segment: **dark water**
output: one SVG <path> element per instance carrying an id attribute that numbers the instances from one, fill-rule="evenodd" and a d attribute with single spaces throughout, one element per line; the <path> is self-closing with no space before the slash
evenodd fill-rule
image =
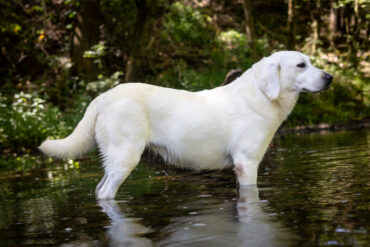
<path id="1" fill-rule="evenodd" d="M 33 158 L 21 165 L 2 168 L 0 175 L 0 246 L 108 246 L 294 246 L 370 246 L 370 130 L 364 131 L 276 136 L 260 167 L 258 187 L 236 189 L 235 178 L 232 170 L 209 172 L 197 172 L 169 169 L 158 160 L 146 158 L 119 190 L 116 200 L 97 202 L 94 196 L 95 187 L 103 175 L 98 161 L 89 159 L 78 163 L 52 161 L 47 159 Z"/>

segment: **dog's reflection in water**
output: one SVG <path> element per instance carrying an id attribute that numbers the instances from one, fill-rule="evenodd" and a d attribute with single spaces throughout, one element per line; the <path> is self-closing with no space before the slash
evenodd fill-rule
<path id="1" fill-rule="evenodd" d="M 117 246 L 144 247 L 153 246 L 152 241 L 142 236 L 153 231 L 150 228 L 146 227 L 139 222 L 139 219 L 126 217 L 121 211 L 116 201 L 114 200 L 101 200 L 97 202 L 101 208 L 103 212 L 107 214 L 111 221 L 111 225 L 107 227 L 107 237 L 109 241 L 109 246 Z"/>
<path id="2" fill-rule="evenodd" d="M 236 202 L 232 200 L 224 201 L 215 201 L 212 197 L 202 198 L 200 202 L 205 207 L 196 213 L 178 217 L 173 219 L 169 225 L 159 230 L 164 238 L 155 243 L 155 246 L 253 246 L 286 246 L 290 245 L 296 241 L 296 237 L 278 222 L 274 221 L 270 215 L 262 209 L 263 205 L 267 202 L 259 200 L 258 190 L 256 186 L 253 186 L 239 189 L 239 198 Z M 151 230 L 139 223 L 137 219 L 126 218 L 120 210 L 117 204 L 113 199 L 108 201 L 100 201 L 99 204 L 111 220 L 111 226 L 108 227 L 107 234 L 110 246 L 153 246 L 154 244 L 147 238 L 143 237 L 144 234 L 151 232 Z"/>
<path id="3" fill-rule="evenodd" d="M 239 197 L 237 205 L 238 219 L 240 223 L 238 230 L 238 238 L 241 246 L 288 246 L 297 241 L 297 237 L 280 223 L 272 218 L 272 216 L 262 209 L 266 202 L 260 200 L 257 186 L 250 186 L 252 187 L 240 188 L 239 191 Z"/>

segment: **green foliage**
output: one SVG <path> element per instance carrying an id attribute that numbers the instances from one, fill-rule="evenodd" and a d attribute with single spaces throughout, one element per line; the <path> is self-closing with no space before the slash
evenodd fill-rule
<path id="1" fill-rule="evenodd" d="M 209 46 L 213 41 L 214 31 L 211 25 L 211 17 L 204 14 L 199 10 L 194 8 L 191 6 L 178 1 L 173 3 L 170 7 L 169 12 L 165 17 L 162 34 L 164 39 L 177 45 L 181 44 L 180 45 L 188 47 L 197 46 Z"/>
<path id="2" fill-rule="evenodd" d="M 52 1 L 34 0 L 31 4 L 26 1 L 1 1 L 0 6 L 0 33 L 2 37 L 0 41 L 1 52 L 3 57 L 0 60 L 0 76 L 8 83 L 17 83 L 22 82 L 33 76 L 38 75 L 41 71 L 46 72 L 54 72 L 54 70 L 49 68 L 49 61 L 48 57 L 51 55 L 49 49 L 55 49 L 62 52 L 68 50 L 70 36 L 65 34 L 69 32 L 66 27 L 73 22 L 74 16 L 75 1 L 63 1 L 63 4 L 57 3 L 61 1 Z"/>
<path id="3" fill-rule="evenodd" d="M 215 87 L 219 85 L 223 82 L 225 74 L 227 73 L 227 70 L 213 67 L 209 68 L 204 68 L 196 70 L 183 61 L 179 61 L 174 68 L 161 74 L 161 75 L 152 79 L 158 84 L 162 85 L 181 89 L 185 89 L 191 91 L 197 91 L 205 89 L 210 89 Z"/>
<path id="4" fill-rule="evenodd" d="M 220 32 L 215 38 L 216 42 L 211 55 L 213 66 L 220 67 L 225 69 L 242 68 L 249 68 L 255 61 L 251 60 L 252 53 L 250 48 L 248 45 L 246 34 L 239 32 L 235 30 L 229 30 L 224 32 Z M 258 57 L 263 57 L 266 53 L 266 49 L 268 49 L 268 44 L 267 39 L 263 38 L 256 40 L 256 53 Z"/>
<path id="5" fill-rule="evenodd" d="M 37 94 L 27 94 L 22 92 L 18 94 L 15 94 L 9 105 L 8 100 L 0 94 L 0 149 L 4 151 L 8 150 L 24 152 L 29 152 L 35 150 L 42 140 L 49 136 L 56 138 L 64 136 L 71 131 L 71 127 L 67 125 L 65 121 L 63 121 L 60 110 L 50 104 L 46 104 L 44 99 L 40 98 Z"/>
<path id="6" fill-rule="evenodd" d="M 85 51 L 83 55 L 84 58 L 93 58 L 94 63 L 98 64 L 99 69 L 102 70 L 103 68 L 102 58 L 106 53 L 107 48 L 104 42 L 101 42 L 97 44 L 92 46 L 90 50 Z"/>
<path id="7" fill-rule="evenodd" d="M 246 35 L 235 30 L 227 30 L 229 31 L 219 32 L 215 38 L 216 42 L 216 45 L 213 50 L 211 55 L 213 64 L 218 67 L 225 68 L 235 68 L 251 64 L 251 59 L 246 55 L 250 53 L 250 49 L 247 45 L 247 40 Z"/>
<path id="8" fill-rule="evenodd" d="M 120 78 L 123 74 L 123 72 L 119 71 L 117 71 L 110 76 L 105 76 L 101 74 L 98 77 L 98 79 L 99 80 L 88 83 L 86 87 L 86 90 L 89 91 L 96 93 L 107 91 L 107 90 L 112 88 L 120 83 Z"/>
<path id="9" fill-rule="evenodd" d="M 22 171 L 33 170 L 39 168 L 43 168 L 47 165 L 48 166 L 55 167 L 56 164 L 61 165 L 68 169 L 78 169 L 80 165 L 78 161 L 70 160 L 66 160 L 62 161 L 49 157 L 44 158 L 30 154 L 16 155 L 16 157 L 9 158 L 5 155 L 0 154 L 0 170 L 5 167 L 7 170 Z"/>
<path id="10" fill-rule="evenodd" d="M 105 55 L 106 50 L 106 46 L 105 46 L 104 42 L 97 44 L 91 47 L 91 50 L 85 51 L 83 57 L 86 58 L 100 58 Z"/>
<path id="11" fill-rule="evenodd" d="M 118 0 L 101 0 L 100 2 L 101 8 L 101 12 L 104 18 L 105 22 L 108 27 L 108 30 L 114 39 L 121 40 L 117 43 L 121 46 L 126 46 L 129 42 L 129 38 L 133 33 L 133 29 L 137 14 L 135 2 L 134 0 L 124 0 L 126 1 Z"/>

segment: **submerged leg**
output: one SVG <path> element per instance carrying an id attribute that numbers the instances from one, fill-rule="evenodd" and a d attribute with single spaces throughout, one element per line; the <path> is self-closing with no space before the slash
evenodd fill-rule
<path id="1" fill-rule="evenodd" d="M 98 192 L 106 180 L 107 176 L 105 173 L 103 177 L 97 186 L 95 192 L 96 196 Z"/>
<path id="2" fill-rule="evenodd" d="M 104 162 L 105 170 L 105 174 L 101 181 L 96 188 L 96 199 L 107 199 L 114 198 L 117 191 L 119 187 L 137 165 L 139 162 L 140 158 L 145 146 L 143 145 L 139 147 L 132 148 L 134 147 L 121 146 L 120 148 L 116 148 L 116 150 L 111 150 L 106 157 Z"/>

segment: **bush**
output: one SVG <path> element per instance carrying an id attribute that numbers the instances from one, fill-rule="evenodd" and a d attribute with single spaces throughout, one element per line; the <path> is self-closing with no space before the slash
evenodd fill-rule
<path id="1" fill-rule="evenodd" d="M 46 104 L 44 99 L 40 98 L 36 93 L 29 94 L 22 92 L 14 95 L 12 100 L 0 95 L 0 150 L 7 152 L 30 152 L 36 150 L 39 144 L 48 137 L 57 138 L 67 135 L 72 130 L 72 126 L 67 125 L 65 121 L 62 118 L 60 110 L 50 104 Z"/>
<path id="2" fill-rule="evenodd" d="M 248 54 L 250 55 L 251 51 L 247 44 L 246 34 L 238 32 L 234 30 L 228 30 L 230 31 L 221 32 L 215 37 L 217 46 L 212 53 L 212 60 L 216 67 L 231 68 L 235 68 L 239 67 L 243 65 L 248 67 L 252 64 L 252 60 Z"/>
<path id="3" fill-rule="evenodd" d="M 169 7 L 169 12 L 166 16 L 164 22 L 164 27 L 162 33 L 162 38 L 177 45 L 188 47 L 202 47 L 200 46 L 208 47 L 214 36 L 214 31 L 211 25 L 211 17 L 204 14 L 198 9 L 180 2 L 175 2 Z"/>

